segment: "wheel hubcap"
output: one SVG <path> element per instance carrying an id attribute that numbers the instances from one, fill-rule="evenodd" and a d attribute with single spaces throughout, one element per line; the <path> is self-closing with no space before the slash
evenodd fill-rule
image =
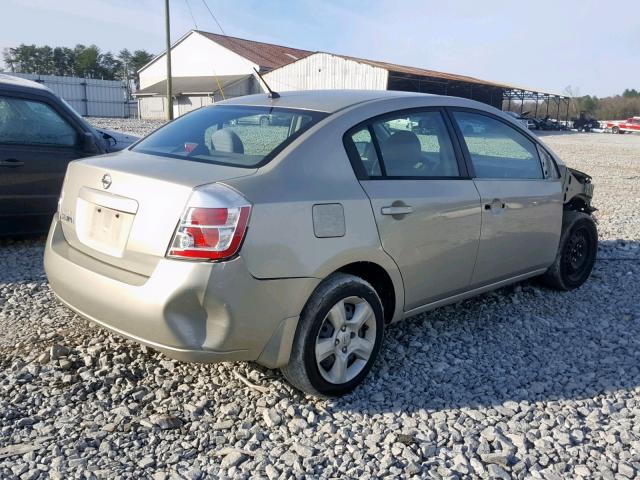
<path id="1" fill-rule="evenodd" d="M 325 380 L 334 384 L 346 383 L 356 377 L 366 367 L 374 348 L 376 337 L 376 321 L 374 312 L 370 304 L 362 298 L 353 296 L 339 301 L 331 308 L 323 320 L 320 330 L 316 339 L 315 350 L 316 363 L 320 373 Z"/>
<path id="2" fill-rule="evenodd" d="M 588 266 L 591 253 L 591 244 L 587 233 L 582 229 L 577 229 L 571 236 L 566 246 L 564 262 L 566 271 L 570 278 L 576 278 L 580 277 Z"/>

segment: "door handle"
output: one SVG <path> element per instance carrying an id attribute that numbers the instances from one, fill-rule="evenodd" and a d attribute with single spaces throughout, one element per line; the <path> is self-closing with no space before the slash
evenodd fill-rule
<path id="1" fill-rule="evenodd" d="M 25 162 L 15 159 L 11 158 L 9 159 L 1 160 L 0 162 L 0 166 L 7 167 L 16 167 L 23 166 Z"/>
<path id="2" fill-rule="evenodd" d="M 404 215 L 409 214 L 413 212 L 413 208 L 410 206 L 386 206 L 381 208 L 381 213 L 384 215 Z"/>

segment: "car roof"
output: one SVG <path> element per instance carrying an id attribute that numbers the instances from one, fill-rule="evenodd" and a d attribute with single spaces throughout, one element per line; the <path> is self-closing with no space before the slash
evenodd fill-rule
<path id="1" fill-rule="evenodd" d="M 348 107 L 365 102 L 380 101 L 393 98 L 405 98 L 416 97 L 420 98 L 441 96 L 412 92 L 377 90 L 307 90 L 303 91 L 295 91 L 281 92 L 279 98 L 269 98 L 266 93 L 243 96 L 215 103 L 217 104 L 275 107 L 293 108 L 333 113 Z"/>
<path id="2" fill-rule="evenodd" d="M 40 93 L 51 93 L 51 90 L 41 84 L 37 82 L 19 77 L 14 76 L 0 73 L 0 88 L 13 90 L 18 91 L 32 91 L 36 90 Z"/>

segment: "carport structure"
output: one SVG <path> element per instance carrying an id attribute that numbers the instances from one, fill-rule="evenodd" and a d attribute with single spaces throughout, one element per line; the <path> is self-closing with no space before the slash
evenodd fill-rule
<path id="1" fill-rule="evenodd" d="M 544 106 L 546 103 L 545 114 L 546 117 L 550 116 L 550 105 L 551 107 L 551 115 L 555 109 L 557 121 L 561 119 L 561 114 L 564 113 L 564 121 L 568 121 L 571 97 L 564 95 L 549 93 L 543 93 L 528 89 L 512 87 L 504 90 L 503 95 L 504 101 L 507 102 L 505 111 L 511 111 L 512 102 L 520 102 L 520 114 L 524 113 L 525 102 L 535 102 L 535 108 L 533 114 L 534 117 L 538 117 L 538 112 L 541 101 Z"/>
<path id="2" fill-rule="evenodd" d="M 264 77 L 274 90 L 291 90 L 352 88 L 409 91 L 467 98 L 485 103 L 500 109 L 511 109 L 511 102 L 521 100 L 521 113 L 524 113 L 524 103 L 530 100 L 536 102 L 535 113 L 537 117 L 540 102 L 546 103 L 545 107 L 547 114 L 554 113 L 550 108 L 550 104 L 555 104 L 557 117 L 561 115 L 561 104 L 569 105 L 569 97 L 463 75 L 449 73 L 326 52 L 315 52 L 279 68 L 266 72 Z M 564 114 L 568 117 L 568 108 Z"/>
<path id="3" fill-rule="evenodd" d="M 476 100 L 502 109 L 503 93 L 509 86 L 491 81 L 487 81 L 468 76 L 448 73 L 382 62 L 352 58 L 353 60 L 363 62 L 373 66 L 383 68 L 388 71 L 387 84 L 387 90 L 409 91 L 461 97 Z"/>
<path id="4" fill-rule="evenodd" d="M 565 122 L 569 116 L 570 97 L 553 93 L 548 93 L 501 83 L 483 80 L 467 76 L 440 72 L 377 62 L 366 61 L 371 64 L 386 65 L 388 72 L 388 90 L 415 91 L 419 92 L 462 97 L 486 103 L 500 109 L 511 111 L 513 102 L 520 102 L 520 114 L 524 114 L 525 102 L 535 102 L 535 110 L 531 112 L 534 117 L 538 117 L 541 104 L 547 116 L 555 114 L 558 121 L 563 113 Z"/>

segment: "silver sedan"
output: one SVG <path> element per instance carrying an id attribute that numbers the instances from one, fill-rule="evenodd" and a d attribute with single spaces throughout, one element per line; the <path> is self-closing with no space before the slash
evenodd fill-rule
<path id="1" fill-rule="evenodd" d="M 325 396 L 345 394 L 364 380 L 380 350 L 386 325 L 410 316 L 531 277 L 539 277 L 549 286 L 563 290 L 575 289 L 588 279 L 596 256 L 597 238 L 591 203 L 593 188 L 589 175 L 567 168 L 552 151 L 511 117 L 485 104 L 458 98 L 383 91 L 312 91 L 284 93 L 277 99 L 259 95 L 236 98 L 194 111 L 170 123 L 123 152 L 71 162 L 46 246 L 45 265 L 52 289 L 61 301 L 85 318 L 180 360 L 209 362 L 246 360 L 282 369 L 287 379 L 302 391 Z M 276 114 L 278 122 L 247 121 Z"/>

